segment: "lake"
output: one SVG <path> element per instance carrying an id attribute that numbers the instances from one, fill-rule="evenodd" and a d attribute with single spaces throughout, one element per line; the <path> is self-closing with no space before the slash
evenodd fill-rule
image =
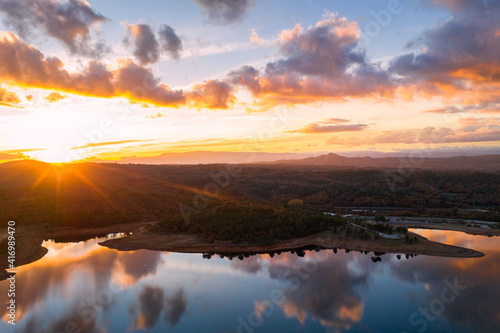
<path id="1" fill-rule="evenodd" d="M 119 252 L 97 245 L 105 237 L 76 243 L 43 242 L 49 251 L 41 260 L 18 268 L 16 279 L 16 301 L 17 321 L 15 326 L 7 324 L 6 306 L 0 310 L 4 319 L 0 323 L 0 332 L 52 333 L 97 332 L 371 332 L 498 332 L 500 327 L 500 248 L 498 238 L 468 235 L 460 232 L 429 230 L 415 230 L 431 240 L 475 249 L 486 254 L 483 258 L 460 259 L 402 255 L 399 260 L 396 254 L 375 255 L 343 250 L 306 251 L 303 256 L 288 252 L 272 256 L 265 254 L 231 260 L 217 256 L 206 259 L 200 254 L 188 254 L 148 251 Z M 8 281 L 0 281 L 2 305 L 7 298 Z"/>

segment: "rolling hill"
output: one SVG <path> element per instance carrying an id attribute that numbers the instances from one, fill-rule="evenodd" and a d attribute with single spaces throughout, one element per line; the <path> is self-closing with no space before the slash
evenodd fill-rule
<path id="1" fill-rule="evenodd" d="M 293 165 L 327 166 L 338 167 L 367 168 L 374 168 L 378 169 L 385 168 L 407 170 L 421 169 L 430 170 L 452 170 L 492 172 L 496 172 L 500 171 L 500 155 L 467 156 L 432 158 L 428 158 L 422 155 L 413 157 L 385 157 L 381 158 L 363 157 L 345 157 L 331 153 L 321 156 L 295 160 L 279 160 L 271 163 L 278 165 L 282 164 Z"/>

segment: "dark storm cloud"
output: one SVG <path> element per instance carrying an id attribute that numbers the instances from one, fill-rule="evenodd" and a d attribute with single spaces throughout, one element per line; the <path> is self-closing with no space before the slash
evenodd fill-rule
<path id="1" fill-rule="evenodd" d="M 225 25 L 233 23 L 241 20 L 249 9 L 251 9 L 255 4 L 255 0 L 195 0 L 198 5 L 205 11 L 208 16 L 210 22 Z"/>
<path id="2" fill-rule="evenodd" d="M 87 1 L 79 0 L 70 0 L 66 1 L 56 0 L 2 0 L 0 3 L 0 10 L 4 15 L 3 21 L 5 25 L 11 28 L 24 38 L 32 36 L 38 30 L 60 41 L 68 48 L 71 53 L 92 57 L 99 57 L 110 49 L 102 42 L 93 42 L 91 38 L 91 28 L 107 20 L 107 18 L 102 15 L 90 6 Z"/>

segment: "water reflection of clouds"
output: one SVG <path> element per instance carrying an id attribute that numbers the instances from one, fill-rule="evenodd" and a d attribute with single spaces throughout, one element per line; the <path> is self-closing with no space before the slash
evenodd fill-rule
<path id="1" fill-rule="evenodd" d="M 103 332 L 103 328 L 98 328 L 96 318 L 85 318 L 77 314 L 76 308 L 72 308 L 72 309 L 59 318 L 50 323 L 43 322 L 43 319 L 37 316 L 32 316 L 25 325 L 24 329 L 18 330 L 15 332 L 30 333 L 62 332 L 74 332 L 97 333 Z"/>
<path id="2" fill-rule="evenodd" d="M 155 326 L 161 314 L 165 302 L 164 297 L 164 293 L 162 288 L 149 286 L 145 286 L 139 294 L 139 298 L 140 312 L 136 320 L 135 324 L 135 328 L 151 328 Z"/>
<path id="3" fill-rule="evenodd" d="M 123 288 L 128 286 L 135 285 L 138 281 L 147 276 L 156 274 L 158 266 L 162 261 L 162 252 L 158 252 L 145 250 L 137 250 L 139 251 L 127 252 L 118 252 L 117 259 L 112 271 L 113 277 L 113 281 L 115 282 Z"/>
<path id="4" fill-rule="evenodd" d="M 185 312 L 187 307 L 187 298 L 184 289 L 180 287 L 171 293 L 166 295 L 163 287 L 154 287 L 146 284 L 141 290 L 138 297 L 138 308 L 135 304 L 130 307 L 130 313 L 134 318 L 134 325 L 133 329 L 150 329 L 156 326 L 163 313 L 166 326 L 172 328 L 178 323 Z"/>
<path id="5" fill-rule="evenodd" d="M 432 240 L 444 240 L 447 244 L 460 246 L 466 244 L 471 248 L 486 253 L 486 257 L 478 258 L 438 258 L 426 256 L 420 256 L 402 266 L 392 262 L 390 268 L 394 277 L 400 280 L 414 284 L 418 283 L 426 286 L 427 294 L 410 295 L 415 304 L 415 311 L 421 306 L 427 306 L 430 301 L 441 298 L 441 293 L 445 287 L 444 280 L 446 279 L 451 282 L 456 278 L 459 284 L 467 287 L 454 302 L 446 306 L 441 318 L 453 324 L 454 331 L 461 332 L 497 332 L 500 325 L 500 290 L 498 286 L 498 278 L 500 274 L 500 251 L 498 237 L 473 236 L 457 232 L 430 230 L 418 230 L 417 232 Z"/>
<path id="6" fill-rule="evenodd" d="M 39 332 L 28 328 L 34 325 L 38 327 L 45 327 L 51 331 L 55 331 L 59 319 L 54 319 L 55 313 L 50 309 L 62 302 L 68 303 L 63 309 L 71 308 L 71 303 L 79 304 L 83 301 L 102 290 L 109 290 L 111 284 L 116 277 L 133 284 L 149 275 L 154 274 L 161 261 L 161 252 L 148 251 L 120 252 L 104 248 L 96 244 L 103 239 L 94 239 L 86 242 L 76 243 L 56 243 L 49 241 L 43 243 L 49 250 L 48 254 L 40 260 L 28 265 L 19 267 L 16 276 L 16 313 L 18 323 L 22 323 L 23 318 L 27 315 L 24 332 Z M 7 281 L 2 281 L 0 285 L 0 292 L 7 294 Z M 6 308 L 2 307 L 0 311 L 5 323 Z M 76 315 L 75 323 L 81 321 L 83 316 Z M 72 316 L 78 311 L 75 307 L 68 316 Z M 86 320 L 84 325 L 78 327 L 87 327 L 90 320 Z M 50 325 L 46 322 L 54 318 Z M 89 329 L 85 331 L 93 332 Z"/>
<path id="7" fill-rule="evenodd" d="M 326 254 L 307 251 L 304 257 L 289 253 L 284 253 L 271 259 L 268 255 L 265 259 L 270 278 L 283 282 L 283 297 L 277 304 L 288 318 L 294 317 L 298 319 L 303 325 L 309 315 L 311 319 L 319 321 L 323 325 L 338 329 L 347 329 L 362 319 L 364 306 L 359 290 L 366 287 L 368 282 L 368 272 L 359 270 L 355 272 L 348 267 L 349 260 L 353 256 L 332 253 Z M 263 269 L 262 257 L 254 256 L 232 265 L 236 268 L 241 269 L 249 273 L 254 273 L 258 269 Z M 269 303 L 265 300 L 256 300 L 254 304 L 254 311 L 259 319 Z"/>
<path id="8" fill-rule="evenodd" d="M 180 320 L 186 310 L 187 306 L 187 298 L 185 292 L 183 288 L 179 288 L 171 295 L 166 297 L 165 317 L 166 323 L 167 321 L 168 326 L 172 327 L 176 325 Z"/>
<path id="9" fill-rule="evenodd" d="M 231 262 L 231 266 L 234 268 L 250 274 L 256 274 L 256 273 L 261 271 L 263 267 L 263 262 L 262 255 L 254 255 L 243 260 L 235 259 Z"/>
<path id="10" fill-rule="evenodd" d="M 432 240 L 441 239 L 453 244 L 467 243 L 470 247 L 486 253 L 484 258 L 460 259 L 419 256 L 410 260 L 397 261 L 394 255 L 383 256 L 383 262 L 374 263 L 369 259 L 373 254 L 366 255 L 356 252 L 334 254 L 331 250 L 318 252 L 306 251 L 303 258 L 291 253 L 271 256 L 266 254 L 231 260 L 215 257 L 210 260 L 202 259 L 200 255 L 167 253 L 148 251 L 121 252 L 101 247 L 94 240 L 76 244 L 48 244 L 49 254 L 37 262 L 19 268 L 17 284 L 19 292 L 16 296 L 18 319 L 17 332 L 64 332 L 66 323 L 71 322 L 84 332 L 152 330 L 162 331 L 172 328 L 188 332 L 197 321 L 207 322 L 203 328 L 221 331 L 230 329 L 232 317 L 244 316 L 248 308 L 271 325 L 301 325 L 302 329 L 321 326 L 326 330 L 346 331 L 350 328 L 359 329 L 379 321 L 373 313 L 374 301 L 377 308 L 386 303 L 396 309 L 402 303 L 404 310 L 398 310 L 398 327 L 408 325 L 408 316 L 420 306 L 427 306 L 432 299 L 440 297 L 444 279 L 451 281 L 455 278 L 468 287 L 456 301 L 448 305 L 440 319 L 430 323 L 429 329 L 451 328 L 445 324 L 447 320 L 455 331 L 491 331 L 500 325 L 500 292 L 496 286 L 500 272 L 500 251 L 497 238 L 428 232 L 424 235 Z M 99 307 L 92 317 L 80 307 L 102 289 L 113 290 L 112 301 Z M 272 289 L 280 289 L 285 297 L 274 305 L 274 315 L 268 315 L 269 297 Z M 394 292 L 397 299 L 384 300 L 371 295 L 375 292 L 383 294 Z M 392 290 L 390 286 L 398 284 L 401 291 Z M 0 292 L 4 293 L 5 283 L 0 285 Z M 194 316 L 193 321 L 183 320 L 189 316 Z M 386 286 L 379 284 L 383 280 Z"/>

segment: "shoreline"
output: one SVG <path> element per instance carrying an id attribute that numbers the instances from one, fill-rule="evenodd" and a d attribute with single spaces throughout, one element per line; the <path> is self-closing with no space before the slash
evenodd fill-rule
<path id="1" fill-rule="evenodd" d="M 31 226 L 27 228 L 21 227 L 16 230 L 16 244 L 15 267 L 16 272 L 18 267 L 32 263 L 41 259 L 47 254 L 48 249 L 42 246 L 44 240 L 52 239 L 59 243 L 83 241 L 112 233 L 123 233 L 134 232 L 150 222 L 136 222 L 138 223 L 118 224 L 104 227 L 88 229 L 77 229 L 66 227 L 47 229 L 41 226 Z M 10 275 L 6 272 L 10 265 L 7 260 L 7 252 L 0 254 L 0 281 L 4 280 Z"/>
<path id="2" fill-rule="evenodd" d="M 434 242 L 414 233 L 408 232 L 412 237 L 416 237 L 420 240 L 412 245 L 400 240 L 375 239 L 363 240 L 355 238 L 346 239 L 332 233 L 326 232 L 314 235 L 264 244 L 257 244 L 243 243 L 235 244 L 230 241 L 217 241 L 210 243 L 201 235 L 168 232 L 151 231 L 147 228 L 155 222 L 135 222 L 137 223 L 118 224 L 97 228 L 76 229 L 69 227 L 46 229 L 41 226 L 31 226 L 27 228 L 19 228 L 16 238 L 21 241 L 22 245 L 16 248 L 16 268 L 36 261 L 44 257 L 48 250 L 42 244 L 44 240 L 52 239 L 57 243 L 83 241 L 113 233 L 133 233 L 120 238 L 108 240 L 98 243 L 102 246 L 121 251 L 130 251 L 142 249 L 161 251 L 188 253 L 215 253 L 222 254 L 261 253 L 291 250 L 310 246 L 328 249 L 341 249 L 384 253 L 405 254 L 415 254 L 445 257 L 468 258 L 477 258 L 485 255 L 481 252 L 470 249 Z M 390 223 L 394 225 L 410 228 L 433 229 L 456 231 L 475 235 L 494 236 L 500 236 L 500 229 L 471 228 L 456 224 L 406 223 Z M 0 257 L 0 280 L 7 279 L 8 273 L 7 253 L 2 253 Z"/>
<path id="3" fill-rule="evenodd" d="M 108 240 L 98 243 L 102 246 L 121 251 L 132 251 L 142 249 L 161 251 L 188 253 L 215 253 L 220 254 L 261 253 L 285 251 L 306 247 L 321 247 L 327 249 L 341 249 L 384 253 L 405 254 L 414 254 L 445 257 L 466 258 L 477 258 L 485 256 L 481 252 L 465 248 L 431 241 L 420 235 L 409 232 L 412 237 L 417 237 L 420 241 L 410 244 L 402 240 L 395 240 L 379 239 L 363 240 L 354 238 L 346 239 L 327 231 L 322 233 L 288 240 L 274 242 L 267 244 L 232 243 L 231 241 L 216 241 L 210 244 L 203 236 L 184 233 L 150 231 L 142 228 L 138 232 L 121 238 Z"/>
<path id="4" fill-rule="evenodd" d="M 400 226 L 408 228 L 417 229 L 445 230 L 452 231 L 462 232 L 468 234 L 474 235 L 489 236 L 500 236 L 500 229 L 489 229 L 483 228 L 467 227 L 463 225 L 453 224 L 436 223 L 420 222 L 406 222 L 400 223 L 401 222 L 389 223 L 395 226 Z"/>

